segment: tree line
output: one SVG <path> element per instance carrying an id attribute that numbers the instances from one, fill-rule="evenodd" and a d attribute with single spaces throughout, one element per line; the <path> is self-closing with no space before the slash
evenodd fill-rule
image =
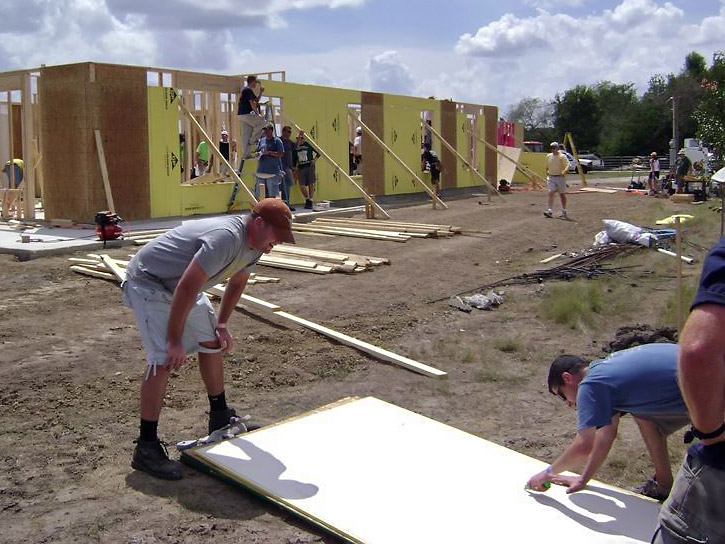
<path id="1" fill-rule="evenodd" d="M 682 146 L 684 137 L 698 137 L 722 158 L 725 151 L 725 51 L 716 52 L 709 67 L 703 55 L 693 51 L 686 56 L 684 64 L 679 74 L 656 74 L 650 77 L 647 90 L 639 97 L 633 83 L 616 84 L 610 81 L 604 81 L 591 85 L 578 85 L 549 100 L 532 97 L 524 98 L 510 108 L 506 115 L 507 120 L 522 123 L 525 131 L 525 139 L 546 142 L 561 139 L 565 132 L 572 132 L 578 148 L 595 151 L 602 155 L 646 155 L 655 150 L 660 156 L 669 154 L 669 142 L 672 137 L 672 96 L 677 102 L 678 148 Z"/>

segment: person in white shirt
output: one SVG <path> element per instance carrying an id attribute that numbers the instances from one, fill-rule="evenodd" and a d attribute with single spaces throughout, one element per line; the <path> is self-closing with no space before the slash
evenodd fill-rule
<path id="1" fill-rule="evenodd" d="M 659 193 L 658 184 L 659 186 L 660 165 L 658 157 L 656 152 L 651 152 L 649 162 L 650 168 L 648 180 L 648 184 L 650 190 L 649 195 L 655 195 Z"/>
<path id="2" fill-rule="evenodd" d="M 560 198 L 562 209 L 560 217 L 567 218 L 566 205 L 566 182 L 565 178 L 570 166 L 569 162 L 565 155 L 559 151 L 559 144 L 556 142 L 551 142 L 550 147 L 550 152 L 547 156 L 547 171 L 548 177 L 547 181 L 548 189 L 548 209 L 543 213 L 547 217 L 552 217 L 553 213 L 552 209 L 554 200 L 554 196 L 558 191 Z"/>

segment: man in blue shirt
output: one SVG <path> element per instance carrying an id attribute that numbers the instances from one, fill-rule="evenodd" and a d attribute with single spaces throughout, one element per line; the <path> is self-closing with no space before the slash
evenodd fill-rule
<path id="1" fill-rule="evenodd" d="M 704 262 L 699 288 L 689 316 L 681 335 L 678 368 L 681 391 L 693 420 L 688 439 L 699 439 L 688 451 L 676 479 L 670 495 L 660 511 L 659 526 L 652 541 L 657 544 L 692 542 L 725 542 L 725 426 L 723 422 L 725 411 L 725 291 L 725 237 L 710 252 Z"/>
<path id="2" fill-rule="evenodd" d="M 589 364 L 581 358 L 573 355 L 561 355 L 552 362 L 548 379 L 549 391 L 577 409 L 577 435 L 571 445 L 545 470 L 533 476 L 527 484 L 529 488 L 540 491 L 546 490 L 546 481 L 568 486 L 568 494 L 583 489 L 604 461 L 616 437 L 620 416 L 629 413 L 635 419 L 654 465 L 655 476 L 643 484 L 637 491 L 658 500 L 665 500 L 673 483 L 666 437 L 689 423 L 689 417 L 677 383 L 677 344 L 648 344 L 614 353 L 604 360 L 598 360 Z M 565 476 L 558 473 L 575 468 L 585 461 L 584 471 L 578 476 Z"/>
<path id="3" fill-rule="evenodd" d="M 265 188 L 265 197 L 271 198 L 275 198 L 279 195 L 280 183 L 284 174 L 282 166 L 281 158 L 284 154 L 284 146 L 280 138 L 274 136 L 274 125 L 271 123 L 266 123 L 264 127 L 263 135 L 257 147 L 258 163 L 256 174 L 257 180 L 254 191 L 255 198 L 259 199 L 259 187 L 262 183 Z"/>

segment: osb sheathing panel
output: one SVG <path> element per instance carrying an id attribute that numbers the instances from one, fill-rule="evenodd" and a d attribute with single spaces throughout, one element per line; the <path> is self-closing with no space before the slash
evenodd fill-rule
<path id="1" fill-rule="evenodd" d="M 456 128 L 456 104 L 451 101 L 441 101 L 441 136 L 455 149 L 457 145 Z M 457 187 L 457 169 L 456 167 L 458 160 L 457 156 L 445 146 L 441 145 L 441 159 L 444 166 L 444 172 L 442 176 L 442 187 Z"/>
<path id="2" fill-rule="evenodd" d="M 483 106 L 485 122 L 485 140 L 495 148 L 497 147 L 498 110 L 497 106 Z M 497 167 L 497 153 L 492 149 L 487 147 L 485 154 L 485 176 L 487 180 L 495 185 L 498 180 Z"/>
<path id="3" fill-rule="evenodd" d="M 384 158 L 385 153 L 382 147 L 372 142 L 363 134 L 362 162 L 363 188 L 371 195 L 385 195 L 384 168 L 385 162 Z M 361 92 L 361 119 L 381 140 L 385 140 L 384 131 L 384 94 L 368 92 Z"/>
<path id="4" fill-rule="evenodd" d="M 100 129 L 116 212 L 128 220 L 150 217 L 148 158 L 148 137 L 146 95 L 146 71 L 140 68 L 95 64 L 86 64 L 43 68 L 39 82 L 41 110 L 41 136 L 46 182 L 45 210 L 48 218 L 67 218 L 82 222 L 92 222 L 95 212 L 108 208 L 93 130 Z"/>

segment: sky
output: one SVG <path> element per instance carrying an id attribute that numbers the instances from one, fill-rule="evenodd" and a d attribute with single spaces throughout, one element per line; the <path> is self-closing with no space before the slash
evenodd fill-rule
<path id="1" fill-rule="evenodd" d="M 264 1 L 135 0 L 1 0 L 0 13 L 0 71 L 48 65 L 90 61 L 160 67 L 227 74 L 285 70 L 288 81 L 437 98 L 499 106 L 501 114 L 525 96 L 548 99 L 578 84 L 592 84 L 605 80 L 620 83 L 634 83 L 642 94 L 651 75 L 680 72 L 689 51 L 698 51 L 710 62 L 715 51 L 725 49 L 725 0 L 268 0 Z"/>

